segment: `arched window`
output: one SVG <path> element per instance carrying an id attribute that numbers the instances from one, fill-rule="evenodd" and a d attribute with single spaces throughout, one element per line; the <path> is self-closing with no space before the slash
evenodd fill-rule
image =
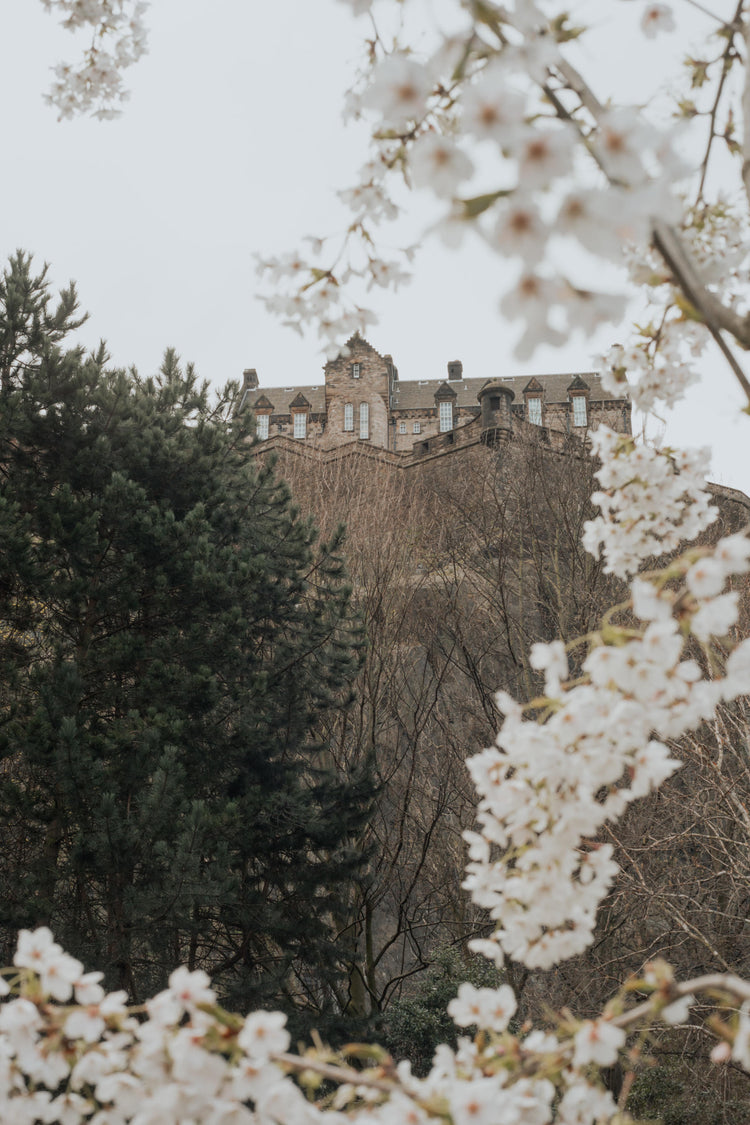
<path id="1" fill-rule="evenodd" d="M 354 428 L 354 422 L 353 403 L 346 403 L 344 407 L 344 431 L 353 432 Z"/>
<path id="2" fill-rule="evenodd" d="M 359 435 L 360 439 L 369 439 L 369 403 L 361 403 L 359 409 Z"/>

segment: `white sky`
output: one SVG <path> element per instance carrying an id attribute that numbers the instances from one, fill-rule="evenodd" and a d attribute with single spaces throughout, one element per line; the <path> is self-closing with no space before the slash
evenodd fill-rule
<path id="1" fill-rule="evenodd" d="M 55 283 L 77 282 L 82 306 L 92 314 L 83 339 L 91 345 L 105 338 L 115 363 L 152 372 L 166 347 L 173 346 L 214 384 L 241 377 L 243 368 L 256 367 L 265 386 L 321 382 L 323 360 L 315 339 L 303 340 L 271 318 L 257 299 L 253 252 L 272 254 L 295 248 L 305 234 L 327 234 L 343 228 L 347 219 L 334 191 L 351 183 L 366 154 L 365 132 L 340 124 L 342 97 L 355 72 L 367 21 L 354 21 L 345 5 L 329 0 L 152 0 L 149 55 L 127 74 L 133 95 L 120 120 L 101 123 L 89 120 L 60 123 L 42 100 L 55 62 L 76 57 L 77 42 L 59 28 L 37 0 L 2 0 L 0 19 L 0 97 L 5 171 L 0 219 L 0 256 L 20 247 L 49 262 Z M 627 325 L 607 331 L 595 342 L 575 338 L 562 349 L 541 348 L 529 363 L 520 364 L 511 357 L 517 329 L 500 321 L 497 307 L 507 266 L 478 247 L 455 254 L 432 243 L 418 261 L 413 285 L 373 301 L 380 323 L 367 334 L 379 352 L 391 352 L 404 380 L 443 375 L 448 360 L 461 359 L 468 377 L 590 369 L 595 351 L 627 338 Z M 637 24 L 637 6 L 612 0 L 590 0 L 580 5 L 601 28 L 580 61 L 601 97 L 639 98 L 665 74 L 664 52 L 674 46 L 663 38 L 652 45 L 627 30 Z M 714 480 L 750 491 L 749 419 L 736 413 L 740 398 L 720 361 L 709 362 L 703 388 L 669 425 L 668 439 L 677 444 L 711 444 Z M 699 30 L 686 7 L 681 45 Z M 415 196 L 418 213 L 425 214 L 426 202 Z"/>

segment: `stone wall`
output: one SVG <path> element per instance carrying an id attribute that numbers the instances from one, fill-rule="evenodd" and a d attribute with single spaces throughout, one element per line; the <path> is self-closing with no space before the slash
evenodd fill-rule
<path id="1" fill-rule="evenodd" d="M 389 379 L 387 362 L 368 344 L 362 340 L 349 356 L 342 356 L 326 364 L 325 373 L 325 389 L 327 424 L 322 446 L 328 448 L 360 439 L 360 408 L 363 403 L 367 403 L 369 410 L 368 442 L 387 450 L 389 443 Z M 353 431 L 344 431 L 345 406 L 349 402 L 353 408 Z M 359 377 L 354 377 L 352 370 L 354 362 L 359 365 Z"/>

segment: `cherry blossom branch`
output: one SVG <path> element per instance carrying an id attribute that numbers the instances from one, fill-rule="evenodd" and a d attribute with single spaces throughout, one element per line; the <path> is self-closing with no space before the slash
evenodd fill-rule
<path id="1" fill-rule="evenodd" d="M 669 998 L 683 998 L 697 994 L 722 993 L 743 1003 L 750 1002 L 750 982 L 746 981 L 734 974 L 726 973 L 712 973 L 679 983 L 675 982 L 669 986 Z M 654 998 L 649 998 L 621 1015 L 613 1017 L 612 1023 L 623 1029 L 638 1023 L 653 1013 L 654 1007 Z"/>
<path id="2" fill-rule="evenodd" d="M 696 267 L 692 263 L 676 231 L 668 223 L 657 219 L 653 225 L 653 240 L 655 246 L 672 272 L 679 287 L 700 315 L 723 354 L 750 403 L 750 382 L 721 335 L 722 328 L 731 333 L 743 348 L 750 349 L 750 316 L 741 317 L 721 303 L 702 283 Z"/>

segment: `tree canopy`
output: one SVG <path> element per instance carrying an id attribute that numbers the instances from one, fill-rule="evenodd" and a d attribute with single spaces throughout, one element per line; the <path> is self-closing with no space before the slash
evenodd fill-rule
<path id="1" fill-rule="evenodd" d="M 14 256 L 0 282 L 0 342 L 5 372 L 0 410 L 0 524 L 5 548 L 0 561 L 3 697 L 0 719 L 0 802 L 4 853 L 0 921 L 6 946 L 17 927 L 49 923 L 75 952 L 102 965 L 109 980 L 138 997 L 161 983 L 179 962 L 210 970 L 236 1003 L 273 998 L 290 1006 L 325 1009 L 340 970 L 331 919 L 361 861 L 356 835 L 367 805 L 367 776 L 333 768 L 319 733 L 326 712 L 346 705 L 362 642 L 350 610 L 339 535 L 319 546 L 311 523 L 298 517 L 287 488 L 268 467 L 256 472 L 247 455 L 247 419 L 231 416 L 232 387 L 211 404 L 207 386 L 169 350 L 154 378 L 108 368 L 104 350 L 88 356 L 63 344 L 78 314 L 72 286 L 54 308 L 44 272 L 35 275 L 28 256 Z"/>

